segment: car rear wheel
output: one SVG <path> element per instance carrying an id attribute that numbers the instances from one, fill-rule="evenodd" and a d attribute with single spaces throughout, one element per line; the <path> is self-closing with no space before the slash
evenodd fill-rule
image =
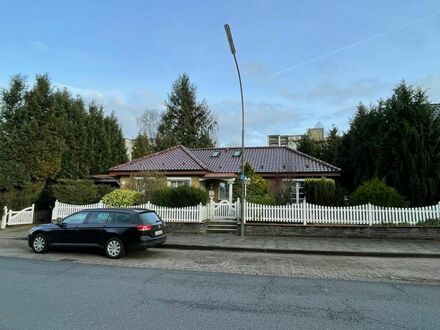
<path id="1" fill-rule="evenodd" d="M 105 250 L 106 256 L 110 258 L 115 259 L 122 257 L 124 254 L 124 247 L 123 243 L 119 238 L 113 237 L 108 240 L 105 246 Z"/>
<path id="2" fill-rule="evenodd" d="M 48 247 L 47 239 L 45 235 L 41 234 L 36 234 L 38 235 L 35 235 L 32 241 L 32 248 L 35 253 L 44 253 L 47 251 Z"/>

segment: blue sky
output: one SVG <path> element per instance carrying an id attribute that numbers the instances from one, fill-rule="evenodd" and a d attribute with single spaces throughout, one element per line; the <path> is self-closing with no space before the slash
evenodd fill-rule
<path id="1" fill-rule="evenodd" d="M 328 131 L 333 124 L 345 131 L 359 101 L 368 105 L 390 95 L 394 86 L 403 79 L 427 90 L 432 102 L 440 102 L 440 4 L 439 0 L 399 1 L 162 1 L 16 1 L 2 0 L 0 6 L 0 87 L 6 87 L 10 76 L 15 73 L 25 74 L 31 84 L 36 73 L 49 73 L 54 85 L 67 87 L 75 94 L 80 94 L 87 100 L 96 99 L 108 112 L 115 111 L 128 138 L 137 135 L 136 119 L 146 108 L 161 109 L 173 82 L 179 74 L 186 72 L 197 86 L 199 99 L 205 99 L 219 121 L 218 145 L 238 145 L 240 141 L 240 103 L 237 76 L 222 25 L 226 23 L 231 25 L 243 78 L 246 110 L 246 145 L 265 145 L 267 134 L 300 134 L 320 121 Z"/>

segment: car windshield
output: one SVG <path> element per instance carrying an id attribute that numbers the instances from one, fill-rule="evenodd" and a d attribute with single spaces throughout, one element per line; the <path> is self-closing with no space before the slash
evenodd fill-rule
<path id="1" fill-rule="evenodd" d="M 154 212 L 141 212 L 143 213 L 139 213 L 140 218 L 143 224 L 147 225 L 148 224 L 154 224 L 161 221 L 157 214 Z"/>

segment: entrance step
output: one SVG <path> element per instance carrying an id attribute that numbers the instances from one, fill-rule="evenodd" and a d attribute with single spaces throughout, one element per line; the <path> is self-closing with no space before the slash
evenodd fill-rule
<path id="1" fill-rule="evenodd" d="M 207 228 L 207 232 L 210 233 L 236 233 L 237 231 L 237 221 L 235 220 L 223 219 L 221 220 L 217 220 L 209 222 L 208 221 Z"/>

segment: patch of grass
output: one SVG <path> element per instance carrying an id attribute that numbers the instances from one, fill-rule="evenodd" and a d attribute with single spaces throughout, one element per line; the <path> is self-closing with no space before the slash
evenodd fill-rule
<path id="1" fill-rule="evenodd" d="M 436 227 L 440 227 L 440 219 L 438 218 L 432 218 L 434 219 L 429 219 L 424 221 L 420 221 L 416 224 L 419 226 L 427 226 Z"/>
<path id="2" fill-rule="evenodd" d="M 397 224 L 391 223 L 382 223 L 378 226 L 387 227 L 406 227 L 415 226 L 434 227 L 440 227 L 440 219 L 436 218 L 432 218 L 434 219 L 429 219 L 424 221 L 420 221 L 418 222 L 414 225 L 412 225 L 406 222 L 402 222 Z"/>

